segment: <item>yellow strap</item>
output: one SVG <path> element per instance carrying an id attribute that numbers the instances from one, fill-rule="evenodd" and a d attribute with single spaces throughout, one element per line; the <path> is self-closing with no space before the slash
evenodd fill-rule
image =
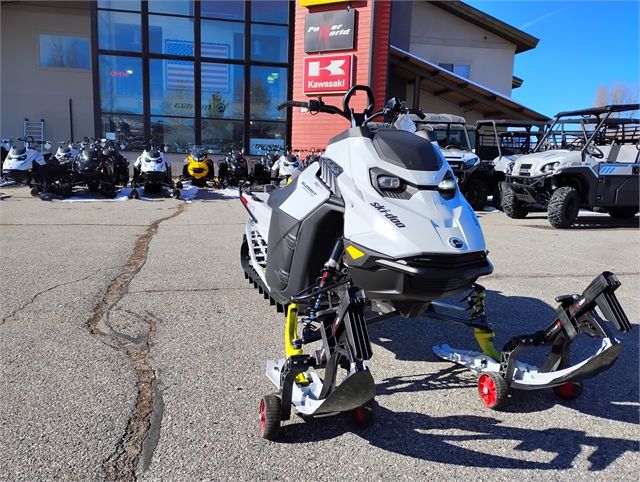
<path id="1" fill-rule="evenodd" d="M 302 355 L 303 353 L 301 348 L 296 349 L 293 345 L 293 340 L 298 338 L 297 332 L 298 310 L 297 304 L 290 304 L 287 309 L 287 313 L 285 319 L 285 334 L 284 338 L 285 348 L 285 355 L 287 359 L 295 355 Z M 309 380 L 304 373 L 300 373 L 296 378 L 296 382 L 299 384 L 308 384 Z"/>

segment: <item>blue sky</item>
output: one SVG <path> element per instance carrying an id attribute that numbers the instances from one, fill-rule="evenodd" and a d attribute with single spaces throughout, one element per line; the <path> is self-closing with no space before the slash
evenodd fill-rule
<path id="1" fill-rule="evenodd" d="M 517 55 L 513 74 L 525 80 L 524 84 L 512 93 L 512 99 L 550 117 L 560 111 L 590 107 L 594 104 L 598 87 L 602 85 L 609 87 L 617 83 L 625 83 L 637 87 L 640 82 L 640 26 L 640 0 L 589 0 L 573 1 L 465 0 L 468 4 L 540 39 L 537 48 Z"/>

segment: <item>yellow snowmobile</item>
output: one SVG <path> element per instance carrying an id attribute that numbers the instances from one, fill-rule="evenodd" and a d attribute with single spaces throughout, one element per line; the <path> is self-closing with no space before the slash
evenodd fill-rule
<path id="1" fill-rule="evenodd" d="M 215 174 L 212 160 L 208 158 L 208 150 L 201 146 L 192 146 L 188 157 L 186 158 L 181 179 L 183 181 L 191 181 L 192 185 L 199 187 L 205 187 L 208 179 L 209 180 L 213 181 Z"/>

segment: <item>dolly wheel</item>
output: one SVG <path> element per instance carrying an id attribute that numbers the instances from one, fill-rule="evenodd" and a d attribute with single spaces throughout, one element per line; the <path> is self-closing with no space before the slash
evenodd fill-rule
<path id="1" fill-rule="evenodd" d="M 374 403 L 371 400 L 363 405 L 356 408 L 351 411 L 352 418 L 355 425 L 359 428 L 365 428 L 373 425 L 375 421 Z"/>
<path id="2" fill-rule="evenodd" d="M 275 440 L 279 434 L 280 428 L 280 398 L 275 394 L 270 394 L 263 397 L 260 402 L 260 418 L 259 431 L 262 438 L 269 440 Z"/>
<path id="3" fill-rule="evenodd" d="M 481 375 L 478 382 L 478 389 L 480 397 L 483 403 L 489 408 L 496 410 L 504 407 L 507 403 L 509 390 L 505 379 L 500 374 L 492 372 L 488 372 Z"/>
<path id="4" fill-rule="evenodd" d="M 131 192 L 130 192 L 128 197 L 131 199 L 138 199 L 139 197 L 139 196 L 138 192 L 136 188 L 132 188 Z"/>
<path id="5" fill-rule="evenodd" d="M 179 180 L 176 184 L 177 189 L 182 189 L 183 187 L 183 183 L 180 181 Z"/>
<path id="6" fill-rule="evenodd" d="M 176 199 L 180 199 L 179 198 L 181 194 L 181 193 L 179 189 L 174 189 L 172 193 L 172 197 Z"/>
<path id="7" fill-rule="evenodd" d="M 567 382 L 563 384 L 553 387 L 554 392 L 558 398 L 569 401 L 577 399 L 581 395 L 583 391 L 583 384 L 580 382 Z"/>
<path id="8" fill-rule="evenodd" d="M 34 197 L 36 197 L 40 194 L 39 193 L 37 188 L 32 188 L 30 191 L 30 195 Z"/>

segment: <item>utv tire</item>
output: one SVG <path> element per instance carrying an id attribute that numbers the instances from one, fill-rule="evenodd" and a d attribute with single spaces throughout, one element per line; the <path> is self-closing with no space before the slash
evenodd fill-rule
<path id="1" fill-rule="evenodd" d="M 263 397 L 260 402 L 259 413 L 259 433 L 262 438 L 269 440 L 275 440 L 279 434 L 281 421 L 280 418 L 280 398 L 275 394 L 270 394 Z"/>
<path id="2" fill-rule="evenodd" d="M 564 186 L 557 189 L 553 194 L 548 205 L 548 218 L 551 225 L 555 228 L 566 229 L 571 227 L 577 219 L 580 207 L 580 197 L 578 193 L 574 188 L 568 186 Z"/>
<path id="3" fill-rule="evenodd" d="M 492 202 L 493 207 L 497 209 L 502 211 L 503 210 L 502 205 L 502 190 L 501 183 L 499 182 L 494 186 L 492 194 L 493 197 Z"/>
<path id="4" fill-rule="evenodd" d="M 505 407 L 507 403 L 509 389 L 506 380 L 499 373 L 493 372 L 485 372 L 479 377 L 478 384 L 478 391 L 482 401 L 485 406 L 494 410 L 498 410 Z"/>
<path id="5" fill-rule="evenodd" d="M 471 179 L 470 183 L 465 187 L 464 195 L 467 200 L 474 210 L 478 211 L 483 210 L 486 204 L 488 195 L 488 188 L 484 181 L 480 179 Z"/>
<path id="6" fill-rule="evenodd" d="M 615 207 L 608 209 L 608 213 L 612 218 L 617 219 L 630 219 L 634 217 L 638 212 L 638 207 Z"/>
<path id="7" fill-rule="evenodd" d="M 529 212 L 529 206 L 521 201 L 518 200 L 513 192 L 507 186 L 502 189 L 502 209 L 507 216 L 513 219 L 524 219 Z"/>

